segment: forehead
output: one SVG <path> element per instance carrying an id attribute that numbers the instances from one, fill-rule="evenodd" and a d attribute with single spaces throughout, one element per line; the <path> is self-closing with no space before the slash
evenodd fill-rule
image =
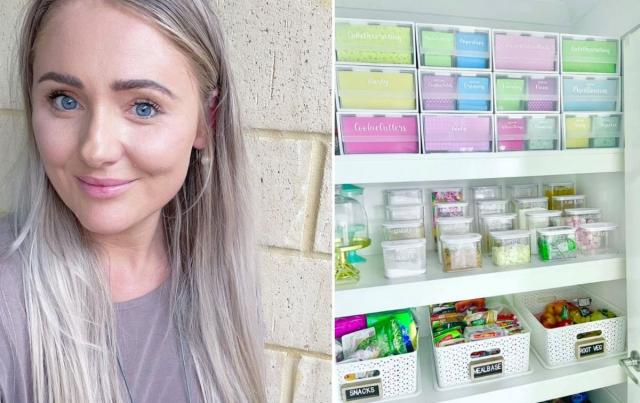
<path id="1" fill-rule="evenodd" d="M 182 87 L 188 82 L 195 86 L 194 76 L 189 61 L 181 51 L 153 24 L 129 9 L 102 1 L 71 0 L 63 2 L 51 12 L 40 31 L 36 42 L 34 60 L 34 75 L 36 80 L 40 75 L 50 71 L 74 75 L 83 80 L 92 80 L 107 81 L 132 78 L 140 78 L 156 80 Z"/>

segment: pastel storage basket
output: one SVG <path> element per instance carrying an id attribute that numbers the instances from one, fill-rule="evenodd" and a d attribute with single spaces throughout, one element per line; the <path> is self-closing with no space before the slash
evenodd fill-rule
<path id="1" fill-rule="evenodd" d="M 558 34 L 548 33 L 493 30 L 494 71 L 533 71 L 558 72 L 558 44 L 559 38 Z"/>
<path id="2" fill-rule="evenodd" d="M 343 154 L 369 154 L 392 153 L 419 153 L 420 149 L 418 114 L 390 115 L 375 115 L 340 113 L 337 116 L 341 145 Z"/>
<path id="3" fill-rule="evenodd" d="M 620 110 L 620 77 L 566 75 L 562 77 L 562 107 L 563 111 L 585 111 L 612 112 Z"/>
<path id="4" fill-rule="evenodd" d="M 337 66 L 336 71 L 336 87 L 337 107 L 339 111 L 345 110 L 349 111 L 376 110 L 403 112 L 418 112 L 416 69 L 398 69 Z"/>
<path id="5" fill-rule="evenodd" d="M 626 318 L 622 309 L 591 295 L 580 287 L 566 287 L 557 289 L 539 291 L 516 295 L 515 298 L 516 308 L 525 316 L 521 317 L 528 323 L 531 333 L 531 342 L 536 353 L 545 367 L 552 368 L 573 364 L 579 361 L 576 356 L 576 345 L 578 341 L 578 336 L 586 333 L 600 331 L 605 343 L 605 353 L 600 355 L 600 358 L 625 352 L 626 340 Z M 614 318 L 550 329 L 545 328 L 534 315 L 543 312 L 547 304 L 558 299 L 565 299 L 569 300 L 583 297 L 591 297 L 593 306 L 599 309 L 605 308 L 619 315 Z"/>
<path id="6" fill-rule="evenodd" d="M 381 381 L 381 388 L 380 399 L 392 399 L 415 393 L 418 387 L 418 353 L 416 349 L 414 352 L 382 358 L 343 364 L 339 363 L 336 364 L 337 379 L 341 390 L 346 387 L 368 381 L 374 381 L 377 379 Z M 352 374 L 359 374 L 373 371 L 379 371 L 379 375 L 351 381 L 346 380 L 345 376 Z"/>
<path id="7" fill-rule="evenodd" d="M 483 151 L 487 152 L 492 150 L 492 115 L 446 115 L 422 114 L 421 117 L 425 152 L 456 152 Z"/>
<path id="8" fill-rule="evenodd" d="M 480 381 L 472 381 L 470 373 L 470 364 L 486 359 L 488 357 L 471 358 L 472 353 L 487 351 L 498 349 L 498 355 L 504 359 L 502 377 L 509 377 L 529 372 L 530 334 L 525 323 L 521 323 L 525 329 L 522 333 L 479 341 L 468 342 L 442 347 L 434 347 L 434 361 L 438 386 L 443 389 L 479 382 Z M 519 319 L 522 316 L 512 309 Z"/>

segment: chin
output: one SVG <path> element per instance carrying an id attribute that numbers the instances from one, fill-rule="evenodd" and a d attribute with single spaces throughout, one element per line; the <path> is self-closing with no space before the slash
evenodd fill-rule
<path id="1" fill-rule="evenodd" d="M 103 235 L 114 235 L 125 232 L 138 222 L 143 218 L 133 216 L 131 209 L 116 209 L 100 207 L 89 209 L 85 207 L 73 210 L 74 214 L 83 227 L 91 233 Z"/>

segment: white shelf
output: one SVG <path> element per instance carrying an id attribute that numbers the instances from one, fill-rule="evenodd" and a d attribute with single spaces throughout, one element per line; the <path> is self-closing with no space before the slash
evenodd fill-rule
<path id="1" fill-rule="evenodd" d="M 525 375 L 471 385 L 438 392 L 433 383 L 436 377 L 433 365 L 432 342 L 424 337 L 419 344 L 423 347 L 419 353 L 420 373 L 420 389 L 418 394 L 404 399 L 393 400 L 393 402 L 402 403 L 486 403 L 506 402 L 534 403 L 591 390 L 607 387 L 626 382 L 626 376 L 618 361 L 623 355 L 595 360 L 556 369 L 547 369 L 541 365 L 535 354 L 531 353 L 530 358 L 530 365 L 532 372 Z"/>
<path id="2" fill-rule="evenodd" d="M 500 268 L 494 265 L 488 257 L 483 257 L 483 268 L 454 273 L 444 273 L 434 251 L 429 251 L 427 258 L 427 273 L 419 276 L 397 279 L 388 279 L 384 276 L 382 255 L 365 256 L 367 262 L 356 265 L 360 270 L 360 280 L 357 284 L 343 285 L 335 285 L 335 317 L 406 308 L 480 297 L 489 297 L 590 283 L 624 279 L 626 275 L 624 253 L 594 258 L 581 257 L 564 261 L 541 262 L 537 256 L 532 256 L 532 264 L 508 268 Z"/>
<path id="3" fill-rule="evenodd" d="M 624 172 L 624 149 L 585 149 L 577 150 L 488 153 L 409 154 L 353 155 L 334 156 L 335 184 L 351 183 L 355 184 L 378 183 L 390 183 L 478 179 L 487 178 L 501 178 L 598 173 Z"/>

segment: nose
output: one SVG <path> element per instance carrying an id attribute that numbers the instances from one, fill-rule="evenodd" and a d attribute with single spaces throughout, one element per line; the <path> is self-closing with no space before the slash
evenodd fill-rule
<path id="1" fill-rule="evenodd" d="M 114 164 L 121 158 L 123 148 L 118 135 L 118 120 L 116 116 L 112 116 L 107 108 L 95 108 L 88 115 L 88 120 L 86 123 L 86 129 L 80 145 L 80 153 L 82 158 L 86 164 L 93 168 L 98 168 Z"/>

